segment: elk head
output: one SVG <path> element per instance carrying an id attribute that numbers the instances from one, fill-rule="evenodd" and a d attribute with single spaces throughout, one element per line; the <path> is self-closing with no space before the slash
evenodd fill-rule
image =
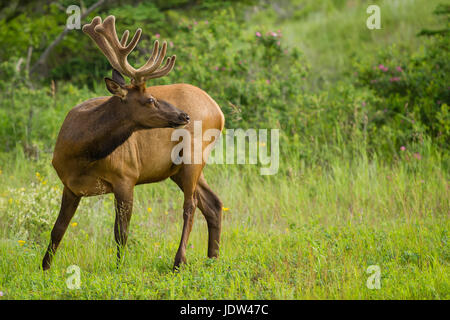
<path id="1" fill-rule="evenodd" d="M 105 78 L 106 86 L 109 91 L 114 95 L 114 99 L 120 104 L 120 109 L 126 113 L 127 120 L 134 122 L 137 128 L 152 128 L 179 127 L 189 123 L 189 116 L 174 106 L 167 102 L 158 99 L 149 93 L 145 86 L 145 81 L 149 79 L 162 77 L 167 74 L 173 69 L 176 58 L 176 56 L 169 57 L 163 67 L 159 68 L 165 56 L 167 47 L 167 42 L 163 43 L 161 50 L 159 50 L 159 41 L 155 41 L 152 53 L 148 60 L 144 65 L 137 69 L 133 68 L 126 59 L 135 47 L 140 38 L 142 31 L 139 27 L 131 41 L 127 44 L 129 33 L 128 29 L 125 31 L 120 41 L 117 36 L 114 16 L 109 16 L 102 22 L 101 17 L 95 17 L 91 23 L 83 26 L 83 30 L 97 45 L 106 57 L 113 68 L 113 74 L 112 78 Z M 126 84 L 122 74 L 128 76 L 131 80 L 131 84 Z"/>

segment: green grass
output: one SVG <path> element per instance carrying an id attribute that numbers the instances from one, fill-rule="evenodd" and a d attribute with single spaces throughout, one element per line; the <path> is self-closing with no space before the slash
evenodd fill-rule
<path id="1" fill-rule="evenodd" d="M 341 7 L 335 7 L 327 1 L 298 1 L 297 5 L 283 11 L 284 15 L 268 14 L 266 10 L 254 16 L 254 22 L 259 28 L 282 31 L 284 40 L 292 46 L 298 47 L 305 55 L 312 68 L 315 83 L 325 81 L 332 85 L 335 81 L 341 80 L 344 73 L 353 73 L 349 69 L 352 59 L 374 54 L 378 51 L 393 44 L 399 44 L 405 47 L 410 53 L 420 49 L 424 39 L 416 36 L 423 28 L 437 28 L 442 23 L 442 19 L 432 13 L 441 0 L 425 0 L 395 1 L 387 0 L 373 2 L 357 1 L 348 1 Z M 366 26 L 366 21 L 369 16 L 365 11 L 370 4 L 376 4 L 380 7 L 381 29 L 377 30 L 369 30 Z M 314 10 L 298 11 L 309 7 L 313 6 Z M 303 2 L 309 3 L 307 6 Z"/>
<path id="2" fill-rule="evenodd" d="M 26 176 L 35 184 L 23 183 L 22 192 L 9 188 L 15 181 L 14 172 L 3 172 L 0 187 L 2 197 L 0 203 L 0 289 L 8 299 L 292 299 L 450 299 L 449 189 L 447 173 L 441 169 L 435 158 L 424 158 L 413 163 L 404 159 L 391 166 L 362 158 L 352 164 L 336 159 L 329 169 L 292 167 L 290 176 L 281 174 L 271 177 L 261 177 L 253 167 L 213 166 L 206 169 L 206 176 L 214 190 L 219 194 L 228 210 L 224 211 L 221 255 L 218 260 L 206 258 L 207 242 L 207 226 L 198 209 L 187 253 L 188 264 L 175 274 L 171 270 L 182 227 L 182 194 L 171 181 L 135 188 L 135 206 L 127 252 L 123 264 L 116 269 L 113 230 L 114 215 L 111 195 L 83 199 L 73 221 L 78 225 L 70 226 L 57 253 L 51 270 L 44 274 L 39 267 L 59 205 L 58 200 L 50 201 L 46 197 L 56 198 L 59 183 L 49 166 L 44 166 L 39 178 L 35 177 L 34 165 L 24 164 L 19 180 Z M 41 229 L 23 238 L 12 236 L 20 227 L 16 217 L 27 217 L 27 194 L 32 194 L 35 210 L 52 211 Z M 68 290 L 65 281 L 71 275 L 66 273 L 67 267 L 74 264 L 80 267 L 82 284 L 79 290 Z M 381 289 L 369 290 L 365 284 L 370 275 L 365 272 L 370 265 L 378 265 L 381 270 Z M 26 240 L 22 247 L 17 240 Z"/>

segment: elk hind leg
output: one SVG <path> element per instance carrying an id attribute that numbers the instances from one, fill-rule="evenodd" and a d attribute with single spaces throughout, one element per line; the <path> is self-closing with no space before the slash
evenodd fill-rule
<path id="1" fill-rule="evenodd" d="M 202 174 L 198 181 L 196 192 L 198 199 L 198 206 L 203 214 L 207 222 L 209 239 L 208 237 L 208 257 L 211 258 L 218 257 L 219 253 L 219 249 L 221 229 L 222 211 L 223 205 L 221 201 L 215 193 L 211 190 Z"/>
<path id="2" fill-rule="evenodd" d="M 173 269 L 175 270 L 179 267 L 181 263 L 186 263 L 186 248 L 190 233 L 192 229 L 194 218 L 194 214 L 197 206 L 198 200 L 195 194 L 198 179 L 201 173 L 203 166 L 201 165 L 185 165 L 178 173 L 171 177 L 171 178 L 180 188 L 184 193 L 183 216 L 183 229 L 179 247 L 176 254 Z"/>

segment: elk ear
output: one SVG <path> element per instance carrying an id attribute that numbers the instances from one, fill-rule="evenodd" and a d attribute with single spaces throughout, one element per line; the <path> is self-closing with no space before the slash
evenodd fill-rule
<path id="1" fill-rule="evenodd" d="M 125 80 L 121 73 L 115 69 L 113 69 L 112 74 L 112 79 L 116 82 L 122 86 L 125 86 Z"/>
<path id="2" fill-rule="evenodd" d="M 126 96 L 128 92 L 128 90 L 123 86 L 119 83 L 109 78 L 105 78 L 106 88 L 107 86 L 108 91 L 112 93 L 112 94 L 121 98 L 122 99 L 124 99 Z"/>

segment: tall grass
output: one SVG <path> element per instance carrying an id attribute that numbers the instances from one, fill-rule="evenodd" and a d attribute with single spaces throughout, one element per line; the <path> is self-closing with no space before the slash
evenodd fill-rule
<path id="1" fill-rule="evenodd" d="M 61 185 L 47 164 L 37 176 L 33 165 L 25 164 L 19 175 L 35 183 L 23 187 L 22 193 L 11 189 L 10 179 L 2 179 L 0 210 L 0 289 L 8 298 L 155 299 L 367 299 L 448 299 L 450 290 L 449 197 L 448 172 L 442 170 L 435 156 L 400 160 L 391 166 L 361 157 L 351 163 L 348 159 L 336 158 L 329 168 L 315 167 L 301 168 L 289 159 L 283 159 L 291 164 L 290 173 L 269 177 L 259 176 L 255 166 L 211 165 L 204 171 L 207 179 L 224 203 L 221 257 L 217 260 L 206 259 L 207 229 L 204 218 L 197 212 L 187 254 L 189 264 L 176 274 L 170 272 L 182 228 L 182 194 L 171 181 L 137 187 L 128 248 L 123 264 L 116 270 L 113 234 L 114 213 L 112 195 L 84 198 L 67 232 L 50 271 L 44 274 L 40 269 L 40 264 L 59 205 L 45 198 Z M 51 215 L 39 230 L 27 238 L 18 238 L 15 221 L 20 217 L 27 219 L 27 194 L 33 194 L 36 210 L 52 210 Z M 79 290 L 69 290 L 65 282 L 69 275 L 65 273 L 68 266 L 74 264 L 80 266 L 82 286 Z M 365 286 L 369 275 L 366 271 L 371 264 L 381 268 L 381 288 L 372 290 Z M 4 170 L 2 178 L 17 174 Z M 49 212 L 41 212 L 41 216 L 47 216 Z"/>

